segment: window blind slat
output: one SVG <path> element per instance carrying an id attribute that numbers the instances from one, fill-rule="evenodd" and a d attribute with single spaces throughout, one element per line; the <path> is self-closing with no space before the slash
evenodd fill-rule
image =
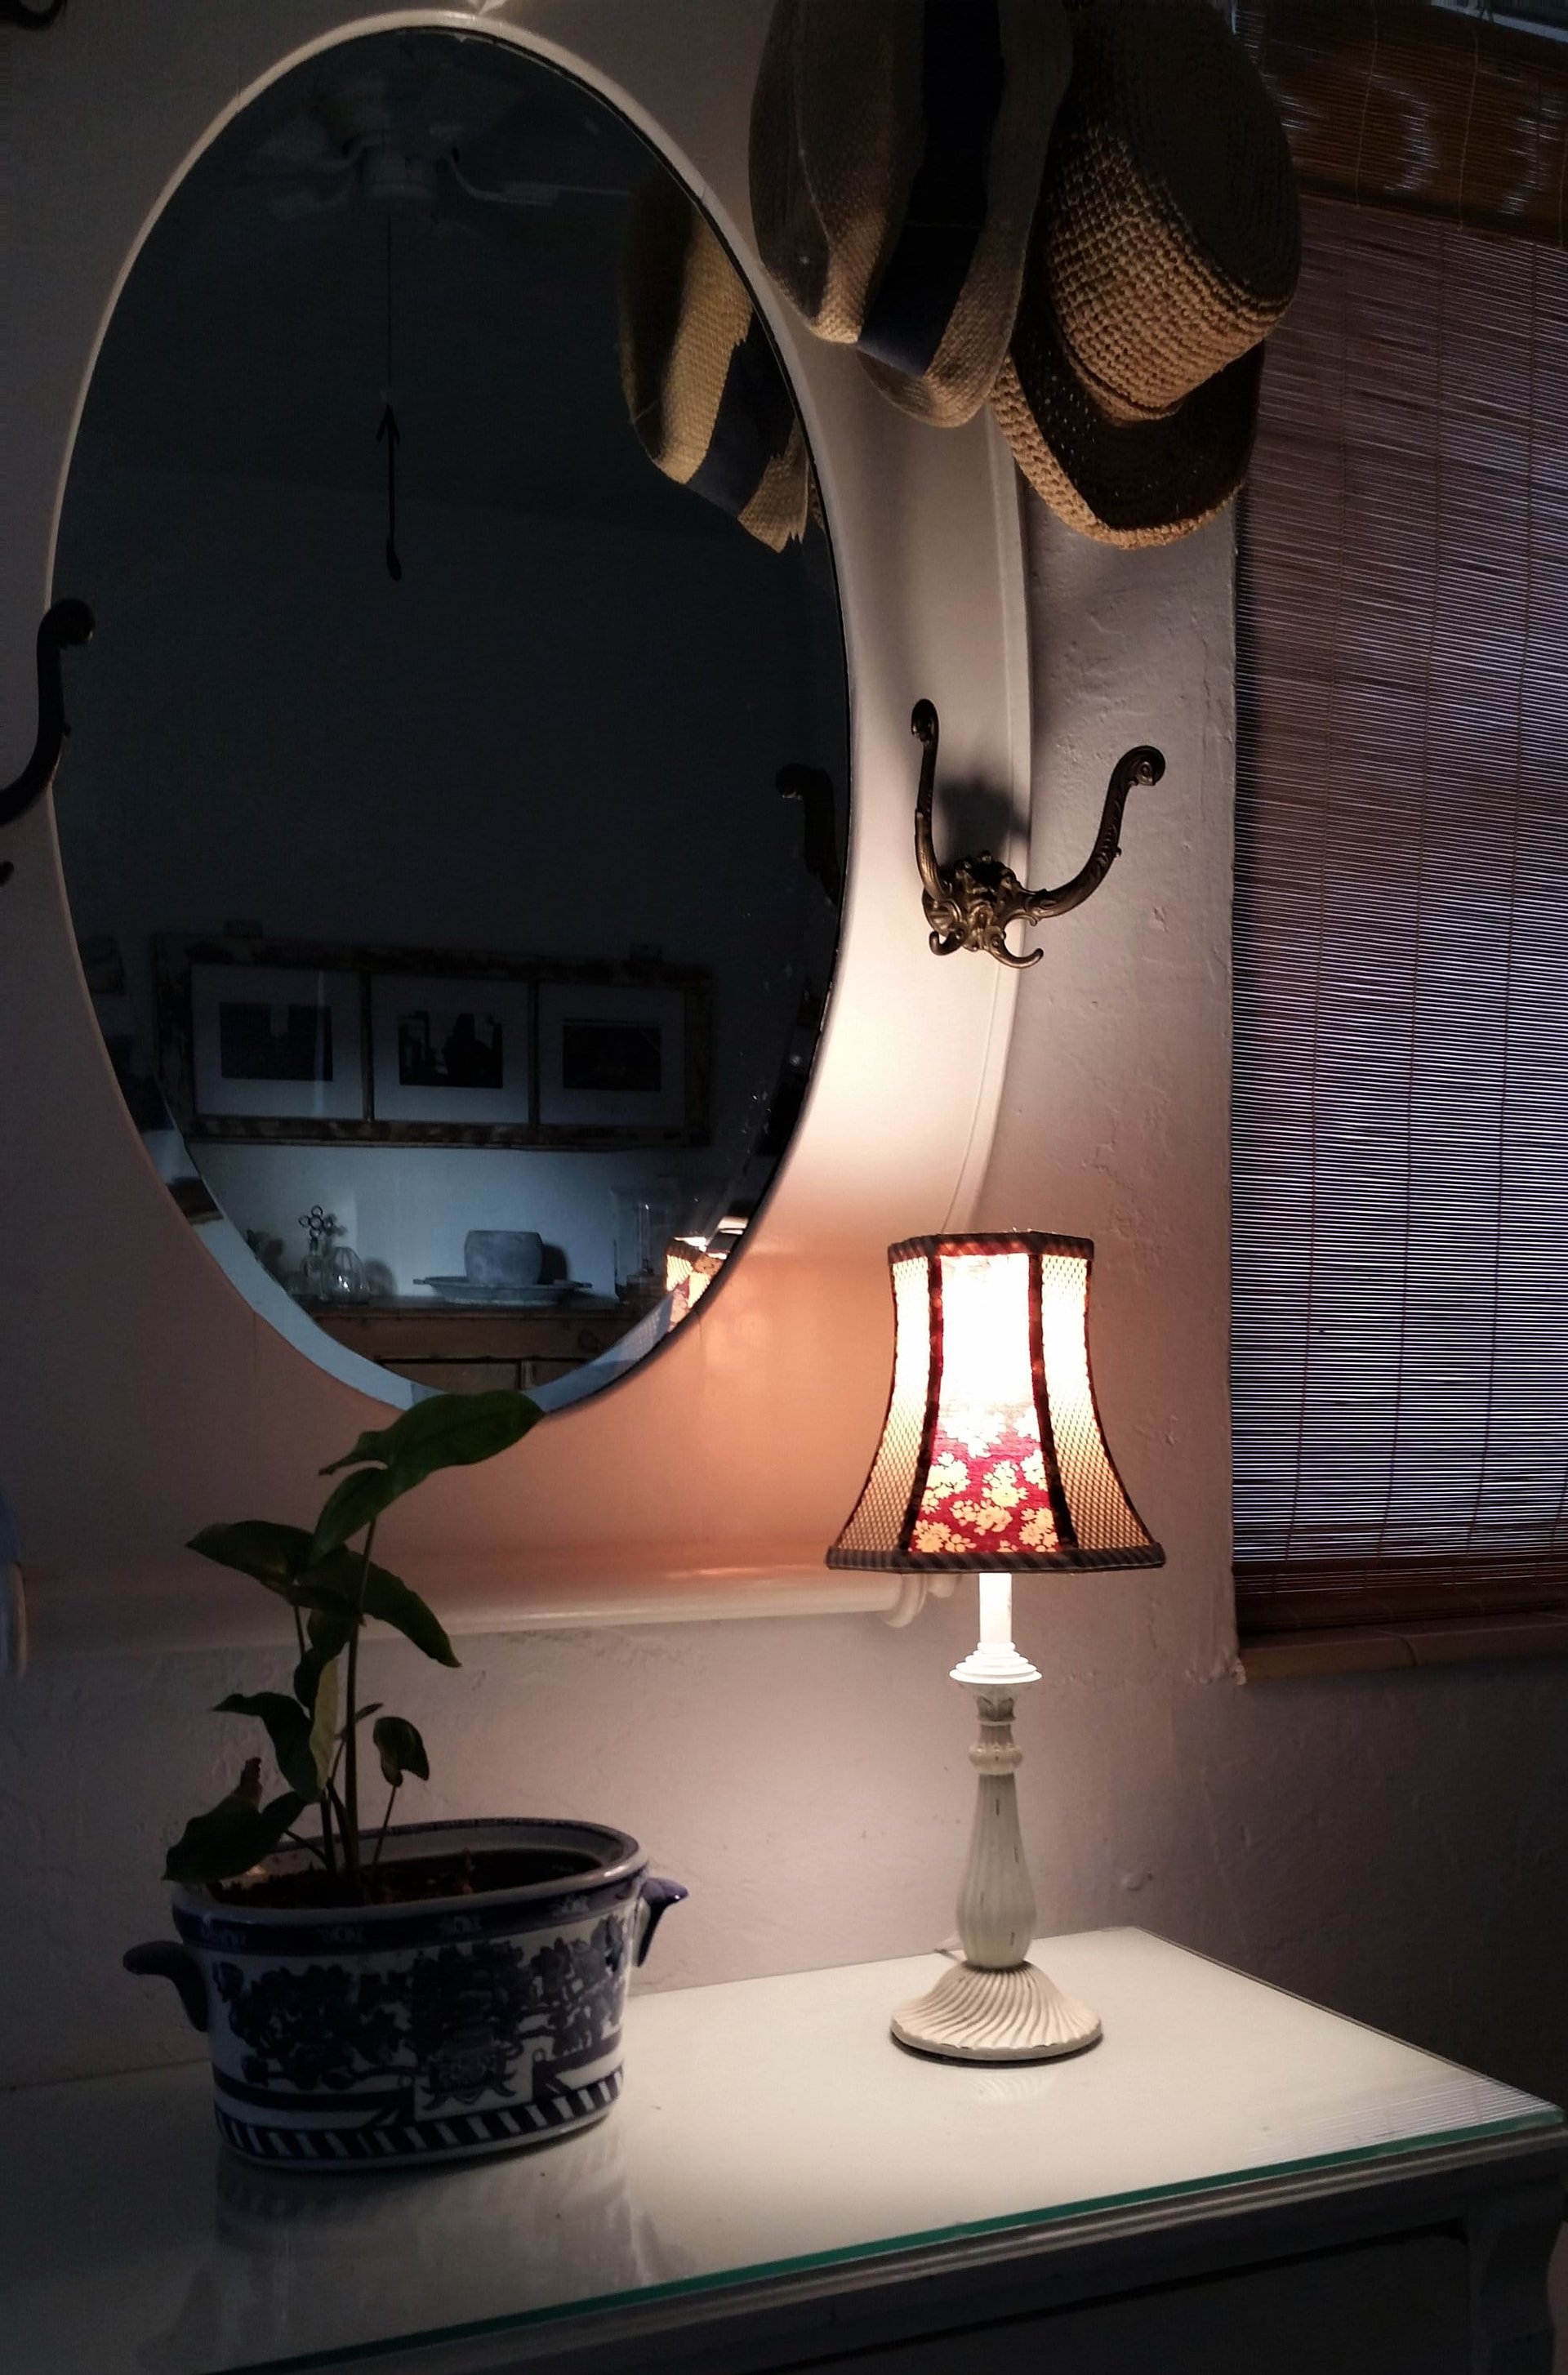
<path id="1" fill-rule="evenodd" d="M 1568 53 L 1560 41 L 1417 0 L 1239 0 L 1238 28 L 1280 107 L 1303 190 L 1561 245 L 1568 244 Z"/>
<path id="2" fill-rule="evenodd" d="M 1232 1386 L 1238 1600 L 1245 1625 L 1344 1623 L 1359 1594 L 1366 1615 L 1568 1604 L 1568 257 L 1539 245 L 1316 199 L 1306 204 L 1306 266 L 1295 307 L 1271 342 L 1259 436 L 1245 507 L 1239 612 Z"/>

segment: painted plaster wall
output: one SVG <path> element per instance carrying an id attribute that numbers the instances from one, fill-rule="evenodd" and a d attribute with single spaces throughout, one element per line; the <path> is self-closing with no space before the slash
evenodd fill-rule
<path id="1" fill-rule="evenodd" d="M 1083 1231 L 1098 1241 L 1093 1344 L 1106 1420 L 1135 1499 L 1171 1554 L 1164 1571 L 1022 1588 L 1018 1637 L 1046 1676 L 1022 1707 L 1022 1793 L 1043 1931 L 1134 1920 L 1530 2087 L 1568 2094 L 1559 1978 L 1568 1953 L 1563 1670 L 1548 1664 L 1243 1687 L 1231 1672 L 1224 1369 L 1229 863 L 1232 771 L 1229 526 L 1133 561 L 1076 541 L 1034 512 L 1030 523 L 1037 731 L 1035 877 L 1061 878 L 1087 845 L 1110 762 L 1133 740 L 1155 739 L 1171 762 L 1164 786 L 1138 798 L 1111 887 L 1045 936 L 1045 959 L 1024 981 L 1002 1121 L 980 1219 Z M 944 1676 L 972 1637 L 967 1596 L 894 1633 L 874 1617 L 723 1623 L 464 1641 L 461 1673 L 436 1673 L 395 1642 L 371 1652 L 367 1685 L 422 1723 L 438 1763 L 430 1811 L 598 1814 L 634 1829 L 693 1895 L 664 1928 L 647 1982 L 657 1987 L 914 1951 L 947 1933 L 969 1816 L 968 1711 Z M 190 1807 L 217 1794 L 230 1724 L 200 1714 L 228 1690 L 281 1679 L 283 1661 L 256 1653 L 57 1662 L 0 1694 L 0 2082 L 143 2065 L 194 2050 L 169 1991 L 121 1976 L 120 1947 L 163 1926 L 159 1849 Z M 880 1412 L 866 1405 L 867 1453 Z"/>

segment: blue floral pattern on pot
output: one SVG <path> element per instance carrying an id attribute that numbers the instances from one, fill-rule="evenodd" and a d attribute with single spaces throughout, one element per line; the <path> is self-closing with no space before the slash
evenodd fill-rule
<path id="1" fill-rule="evenodd" d="M 256 2159 L 311 2168 L 385 2166 L 467 2156 L 511 2148 L 602 2119 L 620 2089 L 622 2018 L 631 1967 L 643 1958 L 660 1914 L 687 1893 L 678 1885 L 648 1877 L 644 1852 L 627 1835 L 595 1825 L 525 1821 L 413 1826 L 388 1835 L 395 1861 L 467 1849 L 537 1848 L 576 1862 L 571 1876 L 432 1901 L 309 1911 L 217 1900 L 201 1889 L 177 1891 L 174 1918 L 183 1941 L 131 1950 L 128 1967 L 173 1978 L 193 2018 L 209 2033 L 219 2130 L 230 2146 Z M 267 1868 L 284 1870 L 295 1860 L 278 1855 Z"/>

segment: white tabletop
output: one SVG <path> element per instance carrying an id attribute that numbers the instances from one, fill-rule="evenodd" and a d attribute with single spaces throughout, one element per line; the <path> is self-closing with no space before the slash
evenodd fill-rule
<path id="1" fill-rule="evenodd" d="M 666 2292 L 976 2230 L 1082 2215 L 1110 2204 L 1196 2193 L 1281 2171 L 1397 2157 L 1436 2143 L 1562 2127 L 1554 2107 L 1383 2037 L 1133 1929 L 1042 1942 L 1034 1958 L 1103 2015 L 1104 2042 L 1074 2061 L 1015 2069 L 942 2065 L 904 2053 L 887 2036 L 888 2012 L 940 1972 L 938 1957 L 867 1965 L 641 1997 L 628 2010 L 626 2092 L 605 2123 L 588 2133 L 497 2161 L 406 2175 L 277 2174 L 236 2159 L 217 2144 L 205 2066 L 23 2091 L 0 2098 L 0 2296 L 6 2375 L 228 2375 L 337 2347 L 407 2342 L 483 2323 L 557 2317 L 651 2291 Z"/>

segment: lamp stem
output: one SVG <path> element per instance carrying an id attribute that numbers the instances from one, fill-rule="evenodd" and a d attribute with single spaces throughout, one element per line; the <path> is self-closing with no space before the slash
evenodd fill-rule
<path id="1" fill-rule="evenodd" d="M 980 1643 L 984 1646 L 1012 1647 L 1012 1578 L 1010 1573 L 982 1573 L 979 1577 Z"/>
<path id="2" fill-rule="evenodd" d="M 954 1671 L 954 1677 L 976 1693 L 981 1732 L 968 1753 L 978 1776 L 977 1800 L 966 1863 L 958 1898 L 957 1926 L 966 1962 L 978 1969 L 1009 1970 L 1026 1962 L 1037 1908 L 1024 1853 L 1017 1802 L 1016 1772 L 1023 1758 L 1012 1733 L 1016 1691 L 1039 1679 L 1038 1671 L 1017 1652 L 1012 1637 L 1012 1577 L 992 1571 L 978 1577 L 980 1636 L 976 1650 Z"/>
<path id="3" fill-rule="evenodd" d="M 980 1733 L 968 1754 L 978 1777 L 977 1798 L 967 1858 L 957 1902 L 957 1929 L 966 1962 L 979 1969 L 1008 1969 L 1025 1962 L 1034 1930 L 1036 1905 L 1024 1852 L 1017 1802 L 1016 1772 L 1023 1757 L 1013 1738 L 1013 1697 L 978 1696 Z"/>

